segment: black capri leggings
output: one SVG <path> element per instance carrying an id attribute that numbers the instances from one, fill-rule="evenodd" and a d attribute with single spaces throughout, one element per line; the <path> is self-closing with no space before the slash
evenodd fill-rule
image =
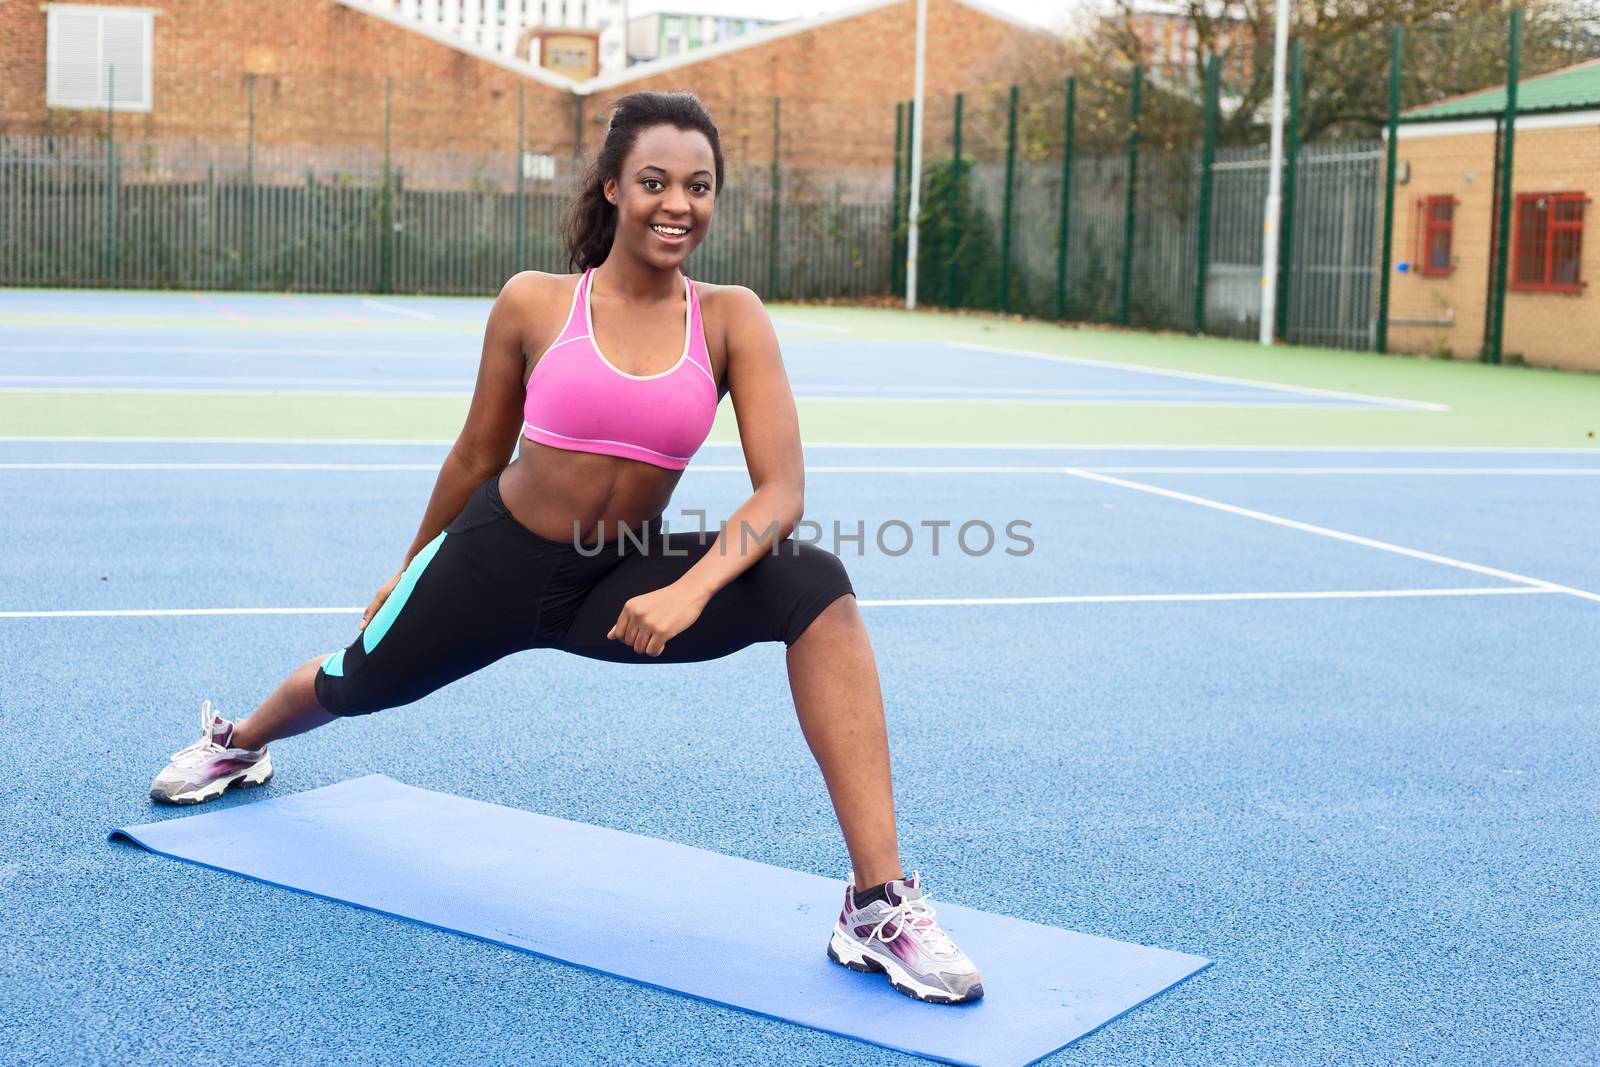
<path id="1" fill-rule="evenodd" d="M 314 680 L 317 701 L 330 713 L 343 716 L 369 713 L 414 701 L 509 654 L 532 648 L 557 648 L 589 658 L 623 662 L 693 662 L 718 658 L 761 641 L 793 643 L 831 602 L 854 591 L 838 557 L 816 546 L 785 539 L 712 597 L 695 623 L 668 641 L 660 657 L 642 656 L 623 643 L 606 637 L 628 598 L 667 586 L 680 577 L 713 546 L 715 532 L 662 534 L 657 523 L 645 538 L 609 542 L 597 552 L 539 536 L 516 521 L 501 501 L 496 475 L 475 491 L 460 516 L 414 558 L 387 600 L 350 646 L 325 658 Z"/>

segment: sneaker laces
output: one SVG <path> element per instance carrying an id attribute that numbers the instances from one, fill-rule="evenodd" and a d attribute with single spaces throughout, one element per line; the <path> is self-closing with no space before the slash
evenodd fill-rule
<path id="1" fill-rule="evenodd" d="M 214 715 L 211 701 L 205 700 L 200 711 L 200 718 L 202 734 L 201 738 L 170 756 L 173 763 L 183 765 L 199 762 L 201 757 L 210 757 L 227 752 L 226 748 L 213 739 L 212 728 Z"/>
<path id="2" fill-rule="evenodd" d="M 908 929 L 913 929 L 928 949 L 936 954 L 956 954 L 960 951 L 951 939 L 936 923 L 934 909 L 924 897 L 904 900 L 899 905 L 893 905 L 873 929 L 870 936 L 886 944 L 901 936 Z M 883 930 L 891 921 L 895 925 L 894 933 L 883 937 Z"/>

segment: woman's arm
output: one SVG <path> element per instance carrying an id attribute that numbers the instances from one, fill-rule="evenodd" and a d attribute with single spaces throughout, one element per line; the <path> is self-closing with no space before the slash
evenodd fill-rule
<path id="1" fill-rule="evenodd" d="M 678 580 L 705 601 L 747 569 L 796 528 L 804 512 L 804 463 L 796 408 L 784 368 L 776 335 L 759 297 L 746 287 L 733 287 L 722 296 L 732 305 L 726 321 L 727 379 L 747 467 L 754 492 L 730 517 L 711 550 Z"/>
<path id="2" fill-rule="evenodd" d="M 525 361 L 522 342 L 542 294 L 546 293 L 548 276 L 527 270 L 512 277 L 502 289 L 491 310 L 485 332 L 481 360 L 471 404 L 464 425 L 441 468 L 417 534 L 406 553 L 402 568 L 460 514 L 471 494 L 489 478 L 503 470 L 512 455 L 521 426 Z"/>

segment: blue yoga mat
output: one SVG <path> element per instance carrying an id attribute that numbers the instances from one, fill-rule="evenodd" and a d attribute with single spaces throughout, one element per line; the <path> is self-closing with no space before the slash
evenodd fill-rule
<path id="1" fill-rule="evenodd" d="M 894 991 L 882 976 L 854 973 L 829 961 L 824 952 L 842 900 L 842 882 L 650 838 L 410 787 L 380 774 L 301 793 L 112 831 L 157 853 L 442 928 L 687 995 L 935 1059 L 991 1067 L 1020 1067 L 1065 1046 L 1210 965 L 1201 957 L 1091 936 L 934 901 L 941 924 L 979 965 L 987 996 L 973 1005 L 941 1006 L 919 1003 Z M 757 907 L 731 920 L 725 904 L 730 884 Z M 607 872 L 606 884 L 638 890 L 616 894 L 592 892 L 596 870 Z"/>

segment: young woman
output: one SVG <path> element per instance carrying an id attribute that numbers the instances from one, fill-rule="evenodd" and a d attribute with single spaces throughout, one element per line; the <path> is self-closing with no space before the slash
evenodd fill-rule
<path id="1" fill-rule="evenodd" d="M 834 554 L 790 539 L 803 513 L 803 464 L 797 417 L 774 331 L 757 296 L 747 288 L 689 282 L 680 267 L 708 232 L 725 169 L 717 129 L 693 94 L 640 92 L 617 101 L 606 138 L 569 218 L 567 240 L 579 276 L 521 272 L 506 284 L 490 311 L 476 386 L 464 428 L 447 456 L 403 568 L 376 593 L 350 646 L 302 664 L 247 719 L 234 724 L 202 706 L 202 739 L 175 755 L 151 786 L 153 799 L 196 804 L 272 777 L 268 744 L 350 716 L 408 704 L 509 654 L 529 648 L 557 648 L 591 658 L 633 663 L 709 661 L 761 641 L 782 641 L 801 729 L 823 773 L 854 869 L 827 954 L 853 970 L 884 972 L 900 992 L 935 1003 L 969 1002 L 983 996 L 978 970 L 938 926 L 916 875 L 905 879 L 898 853 L 885 720 L 873 654 L 846 572 Z M 684 468 L 707 435 L 723 394 L 731 394 L 754 492 L 728 519 L 724 533 L 662 533 L 660 517 Z"/>

